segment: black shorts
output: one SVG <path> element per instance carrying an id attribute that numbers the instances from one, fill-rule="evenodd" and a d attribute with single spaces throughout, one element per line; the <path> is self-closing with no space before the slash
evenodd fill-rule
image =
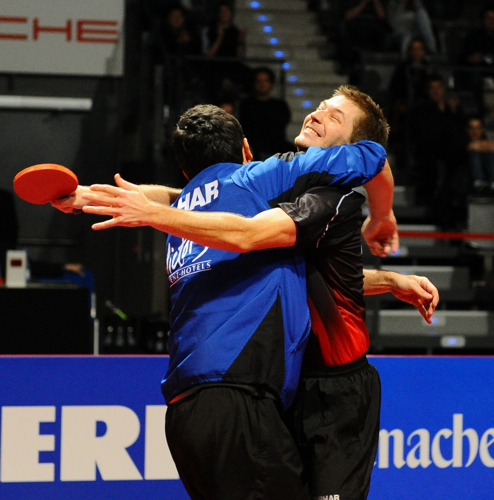
<path id="1" fill-rule="evenodd" d="M 293 438 L 282 420 L 274 398 L 257 396 L 241 389 L 228 387 L 205 387 L 168 407 L 165 426 L 167 441 L 181 479 L 192 500 L 250 500 L 267 499 L 274 500 L 299 499 L 308 500 L 309 496 L 303 486 L 301 478 L 302 462 Z"/>
<path id="2" fill-rule="evenodd" d="M 300 450 L 304 466 L 304 481 L 308 483 L 312 498 L 339 498 L 339 500 L 366 500 L 369 491 L 371 474 L 374 464 L 379 438 L 381 391 L 380 379 L 377 371 L 364 356 L 353 362 L 341 366 L 317 368 L 309 372 L 304 371 L 295 402 L 288 414 L 287 424 L 291 428 Z"/>

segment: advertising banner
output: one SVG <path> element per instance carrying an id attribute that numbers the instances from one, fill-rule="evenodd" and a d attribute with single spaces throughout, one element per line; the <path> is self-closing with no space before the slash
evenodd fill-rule
<path id="1" fill-rule="evenodd" d="M 82 2 L 76 0 L 2 0 L 0 7 L 0 73 L 24 73 L 105 76 L 119 76 L 123 74 L 124 26 L 124 0 L 86 0 Z"/>
<path id="2" fill-rule="evenodd" d="M 383 391 L 380 440 L 369 500 L 385 499 L 424 499 L 445 500 L 473 498 L 487 500 L 494 498 L 494 392 L 491 387 L 494 380 L 494 357 L 374 357 L 370 360 L 378 369 L 381 376 Z"/>
<path id="3" fill-rule="evenodd" d="M 0 356 L 0 498 L 4 500 L 103 499 L 116 498 L 120 500 L 151 499 L 188 500 L 168 450 L 164 434 L 165 405 L 160 391 L 160 381 L 167 368 L 167 356 Z M 464 499 L 491 500 L 494 496 L 494 395 L 492 389 L 494 357 L 372 357 L 371 361 L 380 371 L 383 388 L 383 401 L 379 450 L 374 469 L 369 500 L 423 499 L 446 500 Z"/>

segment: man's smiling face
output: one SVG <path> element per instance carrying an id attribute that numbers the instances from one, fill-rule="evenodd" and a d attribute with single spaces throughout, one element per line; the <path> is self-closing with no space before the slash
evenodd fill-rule
<path id="1" fill-rule="evenodd" d="M 318 108 L 307 116 L 304 121 L 300 134 L 295 139 L 295 143 L 299 150 L 306 150 L 311 146 L 315 146 L 325 148 L 332 146 L 345 144 L 349 144 L 353 132 L 354 120 L 363 113 L 355 104 L 343 96 L 336 96 L 321 102 Z"/>

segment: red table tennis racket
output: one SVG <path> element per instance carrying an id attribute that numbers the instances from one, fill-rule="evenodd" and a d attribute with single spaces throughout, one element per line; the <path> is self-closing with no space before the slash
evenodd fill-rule
<path id="1" fill-rule="evenodd" d="M 30 203 L 37 204 L 45 204 L 54 200 L 68 195 L 75 191 L 78 185 L 78 178 L 72 171 L 65 167 L 60 165 L 47 163 L 36 165 L 26 168 L 19 172 L 14 178 L 13 185 L 15 193 L 22 199 Z"/>

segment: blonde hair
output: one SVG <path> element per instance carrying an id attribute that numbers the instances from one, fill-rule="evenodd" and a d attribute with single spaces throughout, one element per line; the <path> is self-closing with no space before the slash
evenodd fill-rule
<path id="1" fill-rule="evenodd" d="M 369 95 L 359 91 L 356 87 L 349 85 L 342 85 L 333 92 L 333 97 L 342 96 L 349 100 L 361 110 L 362 114 L 355 118 L 350 142 L 355 143 L 361 140 L 370 140 L 378 143 L 386 147 L 388 139 L 390 128 L 381 108 Z"/>

